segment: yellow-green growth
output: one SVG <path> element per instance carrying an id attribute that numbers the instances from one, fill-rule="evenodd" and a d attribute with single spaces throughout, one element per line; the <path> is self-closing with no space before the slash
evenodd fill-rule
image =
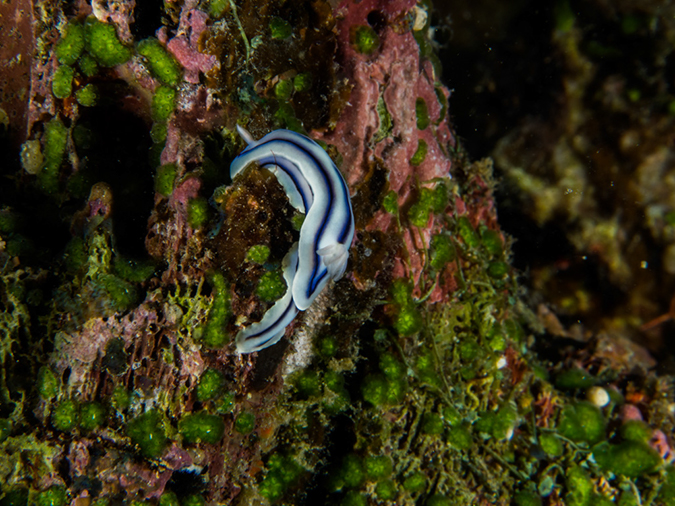
<path id="1" fill-rule="evenodd" d="M 65 488 L 61 486 L 53 486 L 38 493 L 35 497 L 35 506 L 65 506 L 67 499 L 67 493 Z"/>
<path id="2" fill-rule="evenodd" d="M 383 206 L 384 210 L 390 214 L 394 215 L 398 215 L 398 194 L 393 191 L 389 191 L 385 196 L 383 200 Z"/>
<path id="3" fill-rule="evenodd" d="M 166 141 L 168 130 L 166 122 L 162 122 L 160 123 L 154 123 L 150 131 L 150 135 L 151 139 L 154 143 L 158 145 L 163 143 Z"/>
<path id="4" fill-rule="evenodd" d="M 244 411 L 238 415 L 235 421 L 234 427 L 235 431 L 245 435 L 250 433 L 254 430 L 255 426 L 255 416 L 252 412 Z"/>
<path id="5" fill-rule="evenodd" d="M 542 501 L 540 496 L 531 492 L 525 491 L 520 491 L 514 495 L 513 502 L 514 506 L 542 506 Z"/>
<path id="6" fill-rule="evenodd" d="M 267 463 L 267 474 L 258 487 L 260 494 L 271 502 L 277 502 L 289 487 L 296 483 L 304 471 L 304 468 L 297 463 L 291 456 L 284 456 L 278 453 L 274 453 L 269 459 Z"/>
<path id="7" fill-rule="evenodd" d="M 97 62 L 92 56 L 88 54 L 83 54 L 79 60 L 78 65 L 83 74 L 88 77 L 94 77 L 99 71 Z"/>
<path id="8" fill-rule="evenodd" d="M 77 403 L 71 399 L 67 399 L 57 404 L 52 414 L 52 425 L 58 430 L 65 432 L 69 432 L 78 426 L 79 416 Z"/>
<path id="9" fill-rule="evenodd" d="M 587 401 L 581 401 L 576 403 L 570 404 L 563 409 L 561 419 L 558 426 L 558 430 L 561 435 L 576 442 L 584 441 L 593 444 L 605 439 L 605 428 L 606 422 L 602 413 L 599 408 Z"/>
<path id="10" fill-rule="evenodd" d="M 212 18 L 220 18 L 230 7 L 230 0 L 210 0 L 209 5 L 209 13 Z"/>
<path id="11" fill-rule="evenodd" d="M 182 417 L 178 425 L 179 430 L 187 443 L 194 443 L 203 442 L 211 444 L 216 444 L 221 440 L 224 434 L 224 423 L 221 417 L 202 412 L 188 414 Z"/>
<path id="12" fill-rule="evenodd" d="M 367 506 L 368 502 L 367 497 L 362 493 L 355 490 L 349 490 L 345 495 L 340 503 L 340 506 Z"/>
<path id="13" fill-rule="evenodd" d="M 471 448 L 473 444 L 473 441 L 469 427 L 465 425 L 457 425 L 450 428 L 447 433 L 447 440 L 450 445 L 460 450 L 467 450 Z"/>
<path id="14" fill-rule="evenodd" d="M 214 399 L 222 394 L 225 384 L 225 380 L 222 373 L 214 369 L 207 369 L 200 377 L 196 390 L 196 396 L 198 401 L 203 402 L 209 400 Z"/>
<path id="15" fill-rule="evenodd" d="M 122 64 L 126 62 L 130 59 L 132 54 L 130 49 L 123 45 L 117 37 L 116 29 L 114 25 L 101 22 L 91 15 L 84 23 L 86 47 L 88 51 L 97 61 L 101 65 L 105 67 L 110 67 Z"/>
<path id="16" fill-rule="evenodd" d="M 291 24 L 287 21 L 278 17 L 272 17 L 269 23 L 269 28 L 271 36 L 274 39 L 282 40 L 287 38 L 291 36 L 293 32 Z"/>
<path id="17" fill-rule="evenodd" d="M 481 238 L 483 247 L 486 251 L 486 252 L 492 256 L 498 256 L 502 254 L 503 245 L 502 240 L 500 235 L 498 231 L 486 228 L 481 229 Z"/>
<path id="18" fill-rule="evenodd" d="M 158 167 L 155 177 L 155 191 L 160 194 L 166 197 L 170 196 L 173 192 L 173 188 L 177 173 L 177 168 L 175 164 L 166 164 Z"/>
<path id="19" fill-rule="evenodd" d="M 542 450 L 547 454 L 553 457 L 557 457 L 562 455 L 564 448 L 562 442 L 555 434 L 547 433 L 543 433 L 539 435 L 539 444 Z"/>
<path id="20" fill-rule="evenodd" d="M 154 274 L 156 267 L 154 263 L 150 260 L 144 261 L 140 261 L 129 259 L 119 255 L 116 255 L 113 260 L 113 268 L 116 275 L 125 280 L 134 283 L 140 283 L 145 281 Z"/>
<path id="21" fill-rule="evenodd" d="M 384 501 L 390 501 L 396 498 L 397 492 L 397 488 L 395 482 L 390 479 L 380 481 L 375 488 L 375 492 L 378 499 Z"/>
<path id="22" fill-rule="evenodd" d="M 315 397 L 321 394 L 321 383 L 319 374 L 313 370 L 306 370 L 301 372 L 295 380 L 295 386 L 300 396 L 303 398 Z"/>
<path id="23" fill-rule="evenodd" d="M 418 471 L 406 477 L 403 484 L 403 487 L 410 492 L 414 493 L 418 493 L 422 492 L 426 489 L 427 481 L 426 477 L 423 472 Z"/>
<path id="24" fill-rule="evenodd" d="M 593 456 L 600 467 L 617 475 L 623 475 L 632 478 L 636 478 L 640 476 L 654 471 L 661 463 L 661 458 L 658 452 L 649 446 L 648 442 L 628 441 L 624 441 L 618 444 L 603 443 L 593 448 Z"/>
<path id="25" fill-rule="evenodd" d="M 427 153 L 428 149 L 428 145 L 424 139 L 418 139 L 418 145 L 416 151 L 413 156 L 410 160 L 411 165 L 415 166 L 419 166 L 425 160 Z"/>
<path id="26" fill-rule="evenodd" d="M 478 431 L 485 433 L 498 440 L 502 440 L 508 437 L 513 429 L 517 418 L 517 412 L 511 405 L 504 405 L 497 411 L 488 411 L 480 412 L 478 421 L 474 425 Z"/>
<path id="27" fill-rule="evenodd" d="M 70 21 L 67 26 L 62 36 L 57 43 L 55 47 L 55 53 L 58 61 L 63 65 L 73 65 L 80 56 L 85 46 L 84 28 L 81 23 L 74 21 Z"/>
<path id="28" fill-rule="evenodd" d="M 61 65 L 55 70 L 52 80 L 52 92 L 56 98 L 63 99 L 69 97 L 72 93 L 72 81 L 74 76 L 74 72 L 73 68 L 65 65 Z"/>
<path id="29" fill-rule="evenodd" d="M 133 285 L 112 274 L 103 274 L 96 279 L 95 283 L 108 295 L 111 308 L 116 311 L 124 311 L 129 309 L 138 302 L 138 293 Z"/>
<path id="30" fill-rule="evenodd" d="M 261 300 L 272 302 L 277 300 L 285 294 L 287 288 L 285 280 L 284 280 L 280 271 L 270 271 L 263 274 L 256 289 L 256 293 Z"/>
<path id="31" fill-rule="evenodd" d="M 177 495 L 172 491 L 168 491 L 164 490 L 166 491 L 160 496 L 159 503 L 160 506 L 179 506 L 180 504 Z"/>
<path id="32" fill-rule="evenodd" d="M 175 59 L 156 38 L 148 38 L 138 43 L 137 48 L 138 53 L 146 58 L 151 72 L 159 81 L 168 86 L 176 86 L 180 81 L 182 77 L 182 71 L 180 65 Z"/>
<path id="33" fill-rule="evenodd" d="M 207 200 L 202 197 L 197 197 L 199 198 L 190 199 L 188 203 L 188 223 L 194 230 L 202 227 L 208 222 L 209 216 L 209 205 Z"/>
<path id="34" fill-rule="evenodd" d="M 294 89 L 298 92 L 302 92 L 307 91 L 311 88 L 313 80 L 311 73 L 307 72 L 303 72 L 296 75 L 293 79 L 293 85 Z"/>
<path id="35" fill-rule="evenodd" d="M 468 217 L 464 216 L 460 216 L 457 220 L 457 235 L 461 238 L 465 245 L 471 249 L 475 249 L 479 246 L 480 242 L 479 236 L 473 227 Z"/>
<path id="36" fill-rule="evenodd" d="M 653 429 L 645 422 L 641 420 L 630 420 L 622 425 L 620 429 L 621 437 L 626 440 L 641 442 L 649 442 L 653 433 Z"/>
<path id="37" fill-rule="evenodd" d="M 365 481 L 366 477 L 362 459 L 353 453 L 344 458 L 340 474 L 346 486 L 352 488 L 358 487 Z"/>
<path id="38" fill-rule="evenodd" d="M 281 79 L 275 86 L 274 90 L 275 96 L 278 100 L 288 100 L 291 96 L 293 92 L 293 81 L 289 79 Z"/>
<path id="39" fill-rule="evenodd" d="M 229 293 L 223 276 L 219 273 L 215 273 L 211 275 L 210 280 L 213 287 L 213 299 L 209 313 L 208 320 L 203 333 L 203 342 L 209 348 L 222 348 L 228 340 L 228 335 L 225 329 L 226 323 L 230 313 L 229 308 Z"/>
<path id="40" fill-rule="evenodd" d="M 59 382 L 56 376 L 49 367 L 44 366 L 40 368 L 38 375 L 38 391 L 41 398 L 47 400 L 54 398 L 59 393 Z"/>
<path id="41" fill-rule="evenodd" d="M 362 25 L 352 26 L 350 30 L 350 42 L 356 51 L 362 54 L 370 55 L 378 48 L 380 43 L 378 35 L 370 26 Z"/>
<path id="42" fill-rule="evenodd" d="M 422 430 L 425 434 L 432 435 L 439 435 L 443 434 L 444 430 L 444 424 L 440 414 L 436 413 L 425 413 L 422 424 Z"/>
<path id="43" fill-rule="evenodd" d="M 56 118 L 50 121 L 46 124 L 43 138 L 43 152 L 45 161 L 45 165 L 42 170 L 38 173 L 38 179 L 44 191 L 48 193 L 53 193 L 57 191 L 58 187 L 58 183 L 59 169 L 63 161 L 66 152 L 68 137 L 68 130 L 60 120 Z"/>
<path id="44" fill-rule="evenodd" d="M 573 368 L 567 369 L 558 374 L 555 379 L 555 384 L 558 389 L 565 390 L 586 389 L 597 384 L 598 380 L 591 374 L 582 368 L 575 367 Z"/>
<path id="45" fill-rule="evenodd" d="M 76 92 L 75 97 L 79 104 L 86 107 L 91 107 L 95 105 L 98 97 L 97 89 L 95 85 L 91 84 L 88 84 Z"/>
<path id="46" fill-rule="evenodd" d="M 364 465 L 366 476 L 373 481 L 378 481 L 389 477 L 393 471 L 393 464 L 390 457 L 383 455 L 377 456 L 367 456 L 364 460 Z"/>
<path id="47" fill-rule="evenodd" d="M 418 97 L 415 104 L 415 108 L 417 120 L 417 127 L 419 130 L 423 130 L 427 128 L 430 124 L 430 120 L 429 116 L 428 109 L 426 102 L 422 97 Z"/>
<path id="48" fill-rule="evenodd" d="M 96 402 L 85 402 L 80 409 L 80 427 L 86 431 L 91 431 L 103 425 L 106 420 L 106 412 L 104 407 L 100 404 Z"/>
<path id="49" fill-rule="evenodd" d="M 183 499 L 181 506 L 205 506 L 206 502 L 203 496 L 199 494 L 190 494 Z"/>
<path id="50" fill-rule="evenodd" d="M 131 401 L 131 396 L 130 392 L 126 390 L 123 386 L 118 386 L 113 392 L 111 398 L 111 402 L 113 406 L 117 411 L 121 412 L 129 408 Z"/>
<path id="51" fill-rule="evenodd" d="M 265 245 L 256 245 L 251 247 L 248 251 L 246 255 L 246 260 L 253 263 L 260 264 L 264 264 L 267 260 L 269 256 L 270 252 L 270 248 Z"/>
<path id="52" fill-rule="evenodd" d="M 507 263 L 500 261 L 491 262 L 488 266 L 487 271 L 488 276 L 494 279 L 500 279 L 504 278 L 509 271 L 509 267 Z"/>
<path id="53" fill-rule="evenodd" d="M 0 443 L 4 442 L 10 436 L 12 428 L 12 424 L 10 420 L 4 418 L 0 420 Z"/>
<path id="54" fill-rule="evenodd" d="M 430 244 L 430 252 L 429 263 L 436 271 L 443 269 L 447 264 L 455 259 L 456 255 L 455 248 L 449 236 L 442 234 L 437 234 L 432 237 Z"/>
<path id="55" fill-rule="evenodd" d="M 156 90 L 154 95 L 153 95 L 151 107 L 153 120 L 157 122 L 164 122 L 169 118 L 175 107 L 176 91 L 172 88 L 165 86 L 159 86 Z"/>
<path id="56" fill-rule="evenodd" d="M 160 456 L 168 441 L 164 430 L 164 426 L 161 417 L 157 411 L 153 409 L 131 420 L 127 425 L 126 432 L 133 442 L 139 446 L 144 455 L 151 458 Z"/>

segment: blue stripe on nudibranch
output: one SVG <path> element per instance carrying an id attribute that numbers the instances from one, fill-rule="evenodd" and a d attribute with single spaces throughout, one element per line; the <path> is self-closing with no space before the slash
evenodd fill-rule
<path id="1" fill-rule="evenodd" d="M 240 332 L 237 338 L 237 347 L 240 352 L 256 351 L 277 342 L 283 333 L 277 334 L 282 322 L 284 327 L 293 320 L 295 313 L 288 319 L 291 311 L 288 297 L 291 296 L 294 310 L 306 310 L 331 279 L 338 280 L 343 274 L 347 264 L 349 248 L 354 236 L 354 223 L 349 191 L 344 178 L 323 148 L 307 137 L 287 130 L 277 130 L 256 141 L 243 129 L 236 127 L 249 146 L 232 162 L 230 170 L 232 178 L 249 163 L 256 162 L 272 171 L 286 191 L 293 206 L 306 213 L 297 247 L 297 265 L 296 269 L 284 268 L 284 276 L 293 274 L 291 283 L 287 278 L 288 289 L 285 296 L 267 312 L 261 321 Z M 290 312 L 275 310 L 278 304 Z"/>

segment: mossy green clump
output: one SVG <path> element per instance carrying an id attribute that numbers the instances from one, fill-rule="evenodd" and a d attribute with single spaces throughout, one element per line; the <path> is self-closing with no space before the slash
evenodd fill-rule
<path id="1" fill-rule="evenodd" d="M 121 43 L 117 35 L 116 29 L 114 25 L 99 21 L 94 17 L 90 15 L 85 22 L 84 28 L 86 45 L 88 51 L 96 60 L 101 65 L 105 67 L 110 67 L 122 64 L 128 61 L 132 55 L 131 50 Z"/>
<path id="2" fill-rule="evenodd" d="M 378 34 L 371 27 L 364 25 L 351 26 L 350 33 L 350 42 L 353 48 L 359 53 L 369 55 L 378 49 L 380 43 Z"/>
<path id="3" fill-rule="evenodd" d="M 387 352 L 380 355 L 379 366 L 381 371 L 391 380 L 398 380 L 405 379 L 406 375 L 406 369 L 404 364 L 392 353 Z"/>
<path id="4" fill-rule="evenodd" d="M 640 442 L 649 442 L 654 431 L 647 423 L 641 420 L 630 420 L 623 424 L 620 429 L 621 437 L 625 440 Z"/>
<path id="5" fill-rule="evenodd" d="M 654 471 L 661 463 L 661 458 L 657 451 L 650 447 L 648 443 L 644 442 L 627 440 L 617 444 L 602 443 L 593 448 L 593 456 L 600 467 L 617 475 L 623 475 L 631 478 L 635 478 Z"/>
<path id="6" fill-rule="evenodd" d="M 79 422 L 79 412 L 77 403 L 71 399 L 61 401 L 57 404 L 52 413 L 51 421 L 53 426 L 58 430 L 64 432 L 70 432 L 76 428 Z"/>
<path id="7" fill-rule="evenodd" d="M 425 506 L 453 506 L 454 502 L 448 497 L 444 495 L 440 494 L 435 494 L 429 497 L 425 503 Z"/>
<path id="8" fill-rule="evenodd" d="M 95 58 L 88 54 L 83 54 L 78 62 L 78 66 L 80 70 L 85 76 L 89 77 L 93 77 L 98 74 L 99 70 L 98 64 Z"/>
<path id="9" fill-rule="evenodd" d="M 405 280 L 399 279 L 394 282 L 391 289 L 394 301 L 397 307 L 397 312 L 394 323 L 394 325 L 400 336 L 410 336 L 420 331 L 423 325 L 423 319 L 412 298 L 412 285 Z"/>
<path id="10" fill-rule="evenodd" d="M 473 227 L 468 217 L 466 216 L 460 216 L 457 220 L 457 234 L 468 248 L 473 249 L 477 249 L 480 244 L 480 239 L 476 231 Z"/>
<path id="11" fill-rule="evenodd" d="M 456 256 L 456 251 L 451 239 L 449 236 L 442 234 L 437 234 L 431 237 L 430 247 L 429 263 L 433 269 L 438 271 L 444 268 L 449 263 L 455 260 Z"/>
<path id="12" fill-rule="evenodd" d="M 65 65 L 73 65 L 80 56 L 85 46 L 85 39 L 84 28 L 80 22 L 71 20 L 67 25 L 61 37 L 55 47 L 55 54 L 60 64 Z"/>
<path id="13" fill-rule="evenodd" d="M 349 490 L 345 495 L 340 502 L 340 506 L 367 506 L 368 502 L 367 497 L 363 494 L 354 490 Z"/>
<path id="14" fill-rule="evenodd" d="M 212 415 L 205 412 L 199 412 L 186 415 L 182 417 L 178 425 L 178 429 L 188 443 L 194 443 L 203 442 L 211 444 L 216 444 L 221 440 L 224 434 L 225 426 L 221 417 L 216 415 Z"/>
<path id="15" fill-rule="evenodd" d="M 225 384 L 225 379 L 222 373 L 215 369 L 207 369 L 201 376 L 198 384 L 196 388 L 196 398 L 201 402 L 214 399 L 222 395 Z"/>
<path id="16" fill-rule="evenodd" d="M 59 382 L 56 376 L 50 368 L 44 366 L 40 368 L 38 375 L 38 380 L 37 385 L 39 394 L 42 399 L 47 400 L 54 398 L 59 393 Z"/>
<path id="17" fill-rule="evenodd" d="M 210 348 L 222 348 L 228 340 L 229 336 L 225 330 L 226 322 L 230 315 L 229 294 L 225 280 L 222 274 L 218 272 L 213 272 L 210 277 L 210 281 L 213 287 L 213 297 L 207 323 L 204 329 L 202 338 L 205 345 Z"/>
<path id="18" fill-rule="evenodd" d="M 151 109 L 152 117 L 155 122 L 165 122 L 171 115 L 175 108 L 176 99 L 177 93 L 175 89 L 167 86 L 159 86 L 155 91 L 155 93 L 152 98 Z"/>
<path id="19" fill-rule="evenodd" d="M 544 452 L 550 456 L 555 457 L 562 456 L 564 448 L 562 442 L 555 434 L 549 433 L 541 433 L 538 439 L 540 447 Z"/>
<path id="20" fill-rule="evenodd" d="M 494 257 L 501 255 L 503 250 L 503 242 L 499 233 L 495 230 L 484 228 L 481 231 L 481 239 L 482 245 L 486 252 L 490 255 Z"/>
<path id="21" fill-rule="evenodd" d="M 385 455 L 379 455 L 377 456 L 368 456 L 365 458 L 363 463 L 365 472 L 368 479 L 374 481 L 379 481 L 389 477 L 393 471 L 393 464 L 391 458 Z"/>
<path id="22" fill-rule="evenodd" d="M 512 433 L 517 417 L 517 412 L 513 406 L 509 405 L 504 405 L 496 411 L 486 411 L 479 414 L 479 419 L 475 424 L 476 429 L 487 434 L 496 439 L 502 440 L 508 437 Z"/>
<path id="23" fill-rule="evenodd" d="M 74 75 L 74 71 L 72 67 L 64 65 L 60 65 L 55 71 L 52 80 L 52 92 L 57 99 L 64 99 L 68 97 L 72 94 L 72 83 Z"/>
<path id="24" fill-rule="evenodd" d="M 343 460 L 339 473 L 345 487 L 354 488 L 361 486 L 366 481 L 366 476 L 363 461 L 360 457 L 355 454 L 348 454 Z"/>
<path id="25" fill-rule="evenodd" d="M 376 407 L 399 404 L 404 398 L 406 390 L 406 384 L 401 380 L 392 380 L 381 374 L 369 374 L 364 380 L 362 386 L 362 393 L 364 400 Z"/>
<path id="26" fill-rule="evenodd" d="M 53 486 L 38 493 L 35 497 L 35 506 L 65 506 L 67 499 L 67 490 L 62 486 Z"/>
<path id="27" fill-rule="evenodd" d="M 237 416 L 234 426 L 235 431 L 245 435 L 250 433 L 254 431 L 256 421 L 255 416 L 252 412 L 244 411 Z"/>
<path id="28" fill-rule="evenodd" d="M 398 215 L 398 194 L 393 191 L 389 191 L 385 196 L 383 200 L 383 206 L 384 210 L 390 214 L 394 215 Z"/>
<path id="29" fill-rule="evenodd" d="M 561 372 L 556 376 L 555 383 L 556 387 L 562 390 L 586 389 L 597 384 L 596 378 L 585 370 L 578 368 L 573 368 Z"/>
<path id="30" fill-rule="evenodd" d="M 303 473 L 304 469 L 292 456 L 275 453 L 268 460 L 266 465 L 267 469 L 267 474 L 258 487 L 260 494 L 271 502 L 277 501 L 286 493 L 287 489 L 295 484 Z"/>
<path id="31" fill-rule="evenodd" d="M 594 444 L 605 438 L 605 430 L 606 422 L 602 413 L 599 408 L 587 401 L 582 401 L 565 406 L 563 410 L 560 421 L 558 425 L 558 430 L 563 436 L 576 442 L 586 442 L 590 444 Z"/>
<path id="32" fill-rule="evenodd" d="M 317 371 L 308 369 L 303 371 L 295 378 L 294 385 L 299 395 L 303 398 L 315 397 L 321 394 L 321 378 Z"/>
<path id="33" fill-rule="evenodd" d="M 307 91 L 312 88 L 313 80 L 311 73 L 307 72 L 303 72 L 296 75 L 293 79 L 293 86 L 296 91 L 301 93 Z"/>
<path id="34" fill-rule="evenodd" d="M 48 193 L 54 193 L 58 188 L 58 183 L 59 169 L 63 161 L 66 152 L 68 139 L 68 130 L 62 122 L 58 118 L 54 118 L 45 125 L 43 140 L 43 153 L 45 162 L 45 166 L 38 174 L 38 178 L 44 191 Z"/>
<path id="35" fill-rule="evenodd" d="M 418 142 L 417 148 L 415 152 L 410 160 L 410 164 L 414 166 L 418 166 L 422 164 L 426 158 L 428 150 L 428 146 L 427 142 L 423 139 L 419 139 Z"/>
<path id="36" fill-rule="evenodd" d="M 270 253 L 270 248 L 266 245 L 256 245 L 251 247 L 248 251 L 246 255 L 246 261 L 262 265 L 268 260 Z"/>
<path id="37" fill-rule="evenodd" d="M 531 492 L 525 491 L 521 491 L 516 493 L 513 500 L 515 506 L 541 506 L 542 502 L 541 497 Z"/>
<path id="38" fill-rule="evenodd" d="M 378 499 L 384 501 L 389 501 L 394 500 L 397 494 L 397 487 L 395 482 L 389 479 L 378 482 L 375 488 L 375 493 Z"/>
<path id="39" fill-rule="evenodd" d="M 510 267 L 506 262 L 499 261 L 489 262 L 487 269 L 487 273 L 490 278 L 497 279 L 501 279 L 505 277 L 509 271 Z"/>
<path id="40" fill-rule="evenodd" d="M 423 492 L 426 488 L 427 484 L 427 479 L 424 473 L 420 471 L 407 475 L 403 483 L 404 490 L 405 489 L 412 493 L 419 493 Z"/>
<path id="41" fill-rule="evenodd" d="M 98 96 L 98 94 L 96 86 L 92 84 L 89 84 L 78 90 L 75 94 L 76 99 L 80 105 L 87 107 L 93 107 L 96 103 Z"/>
<path id="42" fill-rule="evenodd" d="M 423 130 L 427 128 L 430 123 L 430 119 L 426 102 L 423 98 L 419 97 L 416 100 L 415 107 L 417 122 L 417 127 L 419 130 Z"/>
<path id="43" fill-rule="evenodd" d="M 106 420 L 106 410 L 99 402 L 84 402 L 80 409 L 80 427 L 86 431 L 91 431 L 105 424 Z"/>
<path id="44" fill-rule="evenodd" d="M 209 0 L 209 13 L 212 18 L 217 19 L 223 16 L 223 15 L 230 7 L 230 0 Z"/>
<path id="45" fill-rule="evenodd" d="M 149 279 L 154 273 L 156 269 L 156 265 L 151 260 L 135 260 L 124 257 L 120 255 L 116 255 L 113 260 L 113 269 L 115 274 L 124 280 L 133 283 L 141 283 Z"/>
<path id="46" fill-rule="evenodd" d="M 661 487 L 657 499 L 657 503 L 662 504 L 665 506 L 675 506 L 675 466 L 672 465 L 667 467 L 665 473 L 666 477 L 665 481 Z"/>
<path id="47" fill-rule="evenodd" d="M 435 188 L 431 189 L 426 187 L 421 188 L 418 199 L 411 207 L 408 212 L 408 217 L 412 224 L 419 227 L 426 227 L 427 223 L 432 212 L 439 213 L 443 211 L 448 204 L 447 188 L 445 184 L 438 184 Z"/>
<path id="48" fill-rule="evenodd" d="M 171 163 L 160 166 L 157 168 L 155 176 L 155 191 L 160 194 L 166 197 L 170 196 L 172 194 L 177 172 L 177 168 L 175 164 Z"/>
<path id="49" fill-rule="evenodd" d="M 126 311 L 135 305 L 138 300 L 138 293 L 133 285 L 112 274 L 103 274 L 96 279 L 96 285 L 105 291 L 109 299 L 109 307 L 114 311 Z"/>
<path id="50" fill-rule="evenodd" d="M 210 210 L 208 202 L 204 197 L 198 197 L 189 200 L 188 205 L 188 224 L 194 229 L 200 228 L 207 224 L 210 216 Z"/>
<path id="51" fill-rule="evenodd" d="M 0 489 L 5 494 L 0 501 L 0 506 L 27 506 L 28 502 L 29 492 L 28 488 L 19 486 L 19 487 L 6 488 Z"/>
<path id="52" fill-rule="evenodd" d="M 277 83 L 274 88 L 274 92 L 275 96 L 278 100 L 288 100 L 293 93 L 293 81 L 289 79 L 280 79 Z"/>
<path id="53" fill-rule="evenodd" d="M 177 495 L 172 491 L 168 491 L 164 490 L 166 491 L 160 496 L 159 503 L 160 506 L 179 506 L 180 504 Z"/>
<path id="54" fill-rule="evenodd" d="M 287 21 L 281 18 L 275 16 L 270 19 L 269 26 L 270 34 L 273 39 L 282 40 L 287 38 L 292 35 L 293 31 L 291 24 Z"/>
<path id="55" fill-rule="evenodd" d="M 159 457 L 163 451 L 168 441 L 164 428 L 164 425 L 161 417 L 157 410 L 153 409 L 140 415 L 128 422 L 126 432 L 133 442 L 140 447 L 142 453 L 146 456 L 152 458 Z"/>
<path id="56" fill-rule="evenodd" d="M 284 295 L 287 289 L 286 283 L 282 275 L 281 271 L 275 270 L 277 271 L 269 271 L 264 273 L 261 277 L 258 285 L 256 289 L 256 293 L 261 300 L 269 302 L 276 301 Z"/>
<path id="57" fill-rule="evenodd" d="M 203 496 L 199 494 L 190 494 L 183 499 L 180 506 L 205 506 L 206 502 Z"/>
<path id="58" fill-rule="evenodd" d="M 440 414 L 436 413 L 426 413 L 423 419 L 422 424 L 422 430 L 425 434 L 432 435 L 439 435 L 443 434 L 444 430 L 444 423 L 442 418 Z"/>
<path id="59" fill-rule="evenodd" d="M 138 53 L 146 58 L 151 72 L 159 81 L 168 86 L 176 86 L 180 81 L 182 77 L 182 72 L 180 64 L 174 58 L 156 38 L 148 38 L 138 43 L 137 48 Z"/>
<path id="60" fill-rule="evenodd" d="M 458 424 L 449 428 L 447 432 L 447 440 L 450 445 L 460 450 L 469 450 L 473 445 L 473 439 L 468 425 Z"/>

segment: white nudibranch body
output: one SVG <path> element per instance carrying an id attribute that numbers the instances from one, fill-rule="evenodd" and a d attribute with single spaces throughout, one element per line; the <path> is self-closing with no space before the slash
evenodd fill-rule
<path id="1" fill-rule="evenodd" d="M 231 163 L 230 172 L 232 178 L 250 163 L 255 162 L 273 173 L 288 195 L 289 201 L 298 211 L 306 213 L 299 239 L 283 260 L 283 275 L 288 287 L 286 294 L 267 311 L 261 321 L 251 325 L 239 332 L 236 339 L 237 352 L 248 353 L 262 349 L 275 343 L 283 336 L 286 327 L 294 318 L 298 311 L 307 309 L 331 279 L 337 281 L 344 273 L 348 259 L 348 252 L 354 236 L 354 221 L 349 191 L 344 178 L 323 148 L 306 136 L 287 130 L 275 130 L 256 142 L 244 128 L 237 126 L 238 131 L 249 146 Z"/>

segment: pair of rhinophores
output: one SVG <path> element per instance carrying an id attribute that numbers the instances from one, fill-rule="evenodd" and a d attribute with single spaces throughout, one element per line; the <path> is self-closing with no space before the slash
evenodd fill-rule
<path id="1" fill-rule="evenodd" d="M 267 311 L 259 322 L 252 324 L 239 332 L 236 338 L 237 352 L 242 353 L 254 352 L 275 344 L 284 335 L 286 326 L 291 323 L 299 311 L 307 309 L 331 279 L 338 281 L 345 271 L 348 259 L 348 251 L 354 236 L 354 223 L 349 190 L 343 177 L 324 149 L 306 136 L 287 130 L 275 130 L 257 141 L 245 130 L 237 125 L 238 132 L 248 145 L 231 164 L 230 173 L 232 178 L 250 163 L 255 162 L 272 172 L 285 190 L 292 206 L 306 215 L 299 234 L 299 241 L 293 245 L 282 261 L 283 276 L 288 288 L 284 296 Z"/>

